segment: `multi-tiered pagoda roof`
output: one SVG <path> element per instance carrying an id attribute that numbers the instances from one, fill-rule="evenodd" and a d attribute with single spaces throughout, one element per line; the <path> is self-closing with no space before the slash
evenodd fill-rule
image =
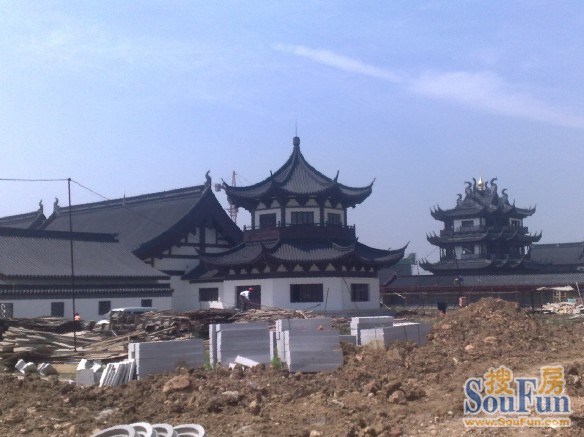
<path id="1" fill-rule="evenodd" d="M 262 181 L 250 186 L 241 187 L 231 186 L 223 181 L 223 187 L 230 201 L 238 207 L 242 207 L 250 211 L 255 210 L 260 203 L 269 204 L 275 200 L 297 199 L 301 205 L 311 197 L 321 200 L 329 199 L 333 204 L 340 203 L 344 208 L 353 207 L 362 202 L 371 194 L 373 182 L 363 187 L 349 187 L 338 182 L 339 173 L 332 179 L 324 175 L 307 162 L 300 150 L 300 138 L 296 136 L 293 140 L 293 151 L 291 155 L 281 168 Z"/>
<path id="2" fill-rule="evenodd" d="M 252 225 L 244 230 L 244 242 L 226 252 L 201 254 L 201 259 L 207 268 L 214 270 L 222 277 L 227 274 L 250 275 L 266 274 L 270 276 L 327 275 L 338 275 L 340 271 L 355 276 L 374 276 L 380 267 L 394 265 L 403 257 L 405 247 L 395 250 L 375 249 L 357 241 L 354 226 L 347 225 L 347 209 L 361 203 L 371 194 L 373 183 L 363 187 L 350 187 L 338 182 L 338 174 L 333 178 L 327 177 L 307 162 L 300 150 L 300 139 L 296 136 L 293 141 L 293 151 L 284 165 L 261 182 L 245 187 L 233 186 L 223 182 L 222 188 L 226 191 L 230 204 L 247 209 L 252 215 Z M 274 215 L 272 221 L 262 221 L 262 216 Z M 293 214 L 301 214 L 305 221 L 298 221 Z M 199 273 L 193 272 L 195 276 L 203 273 L 198 269 Z M 208 279 L 208 271 L 203 275 Z"/>
<path id="3" fill-rule="evenodd" d="M 514 202 L 510 204 L 506 188 L 499 195 L 495 177 L 489 182 L 483 181 L 481 177 L 478 182 L 473 177 L 473 183 L 466 182 L 465 196 L 459 193 L 456 207 L 444 210 L 437 206 L 431 210 L 431 215 L 445 224 L 439 234 L 433 233 L 427 236 L 428 242 L 441 248 L 440 261 L 436 263 L 421 262 L 423 268 L 436 274 L 450 274 L 457 275 L 464 272 L 473 272 L 494 271 L 501 272 L 529 270 L 539 267 L 529 257 L 527 248 L 533 243 L 539 241 L 542 234 L 530 234 L 527 227 L 523 226 L 523 220 L 536 212 L 536 207 L 522 208 L 516 207 Z"/>

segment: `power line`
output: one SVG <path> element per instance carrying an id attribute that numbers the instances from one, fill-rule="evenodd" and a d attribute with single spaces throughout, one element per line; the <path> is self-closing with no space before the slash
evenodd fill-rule
<path id="1" fill-rule="evenodd" d="M 70 180 L 68 178 L 62 179 L 35 179 L 15 178 L 0 178 L 0 181 L 4 181 L 25 182 L 61 182 Z"/>
<path id="2" fill-rule="evenodd" d="M 108 198 L 85 186 L 79 182 L 74 180 L 71 180 L 71 181 L 79 186 L 84 189 L 107 201 L 108 201 L 112 200 Z"/>

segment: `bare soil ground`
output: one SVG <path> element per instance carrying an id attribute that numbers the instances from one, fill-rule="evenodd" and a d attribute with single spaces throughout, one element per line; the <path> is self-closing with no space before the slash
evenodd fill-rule
<path id="1" fill-rule="evenodd" d="M 427 346 L 399 343 L 387 349 L 345 346 L 345 365 L 336 371 L 313 374 L 294 374 L 270 366 L 250 369 L 178 369 L 175 373 L 132 382 L 125 386 L 112 388 L 80 387 L 54 379 L 42 379 L 37 376 L 18 378 L 10 374 L 0 374 L 0 435 L 81 436 L 115 425 L 141 421 L 172 424 L 199 423 L 213 436 L 356 436 L 559 435 L 584 436 L 584 357 L 582 353 L 584 334 L 584 319 L 532 316 L 511 303 L 495 299 L 484 299 L 479 302 L 449 313 L 436 321 Z M 540 366 L 564 364 L 568 392 L 572 401 L 572 426 L 568 429 L 499 429 L 467 430 L 463 424 L 463 384 L 468 377 L 480 377 L 491 367 L 507 366 L 517 375 L 538 376 Z"/>

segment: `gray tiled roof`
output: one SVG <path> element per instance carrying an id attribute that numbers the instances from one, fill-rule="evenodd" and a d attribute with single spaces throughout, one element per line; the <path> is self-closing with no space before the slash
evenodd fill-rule
<path id="1" fill-rule="evenodd" d="M 200 254 L 201 260 L 210 266 L 225 267 L 231 267 L 249 265 L 263 259 L 286 263 L 312 263 L 331 262 L 351 258 L 367 264 L 390 265 L 400 260 L 403 256 L 405 247 L 394 251 L 389 251 L 373 248 L 357 242 L 338 244 L 331 241 L 292 239 L 288 240 L 278 240 L 270 243 L 254 242 L 243 243 L 225 252 Z"/>
<path id="2" fill-rule="evenodd" d="M 8 227 L 24 229 L 35 229 L 43 223 L 47 219 L 41 211 L 37 211 L 35 212 L 27 213 L 18 215 L 10 216 L 0 218 L 0 227 Z"/>
<path id="3" fill-rule="evenodd" d="M 295 136 L 293 152 L 281 168 L 264 180 L 251 186 L 241 187 L 229 186 L 224 181 L 223 186 L 229 198 L 233 203 L 248 208 L 251 202 L 264 198 L 273 198 L 281 196 L 316 196 L 320 195 L 337 198 L 352 206 L 362 202 L 371 194 L 373 184 L 363 187 L 350 187 L 339 183 L 336 177 L 332 179 L 324 175 L 307 162 L 300 150 L 300 139 Z"/>
<path id="4" fill-rule="evenodd" d="M 155 296 L 172 296 L 173 290 L 168 283 L 147 287 L 142 285 L 122 284 L 116 283 L 112 286 L 106 287 L 96 286 L 83 286 L 77 285 L 74 289 L 65 284 L 54 284 L 50 286 L 41 287 L 28 284 L 14 287 L 12 286 L 0 286 L 0 296 L 6 297 L 11 296 L 36 296 L 60 294 L 63 295 L 70 295 L 75 293 L 77 297 L 95 296 L 96 295 L 107 296 L 113 293 L 117 296 L 130 295 Z"/>
<path id="5" fill-rule="evenodd" d="M 464 283 L 464 289 L 469 290 L 473 288 L 502 287 L 534 287 L 571 285 L 576 288 L 576 282 L 580 288 L 584 282 L 584 273 L 553 273 L 549 274 L 527 274 L 505 275 L 463 275 Z M 385 287 L 390 290 L 410 290 L 415 291 L 415 289 L 436 287 L 457 288 L 453 281 L 456 275 L 448 276 L 428 275 L 398 277 Z"/>
<path id="6" fill-rule="evenodd" d="M 16 278 L 54 278 L 71 276 L 70 236 L 68 232 L 31 231 L 9 228 L 0 228 L 0 277 L 5 279 Z M 123 246 L 115 241 L 112 236 L 101 236 L 73 233 L 73 239 L 74 267 L 75 277 L 108 278 L 131 278 L 166 279 L 167 276 L 149 266 L 132 254 Z"/>
<path id="7" fill-rule="evenodd" d="M 555 265 L 584 265 L 584 242 L 575 242 L 571 243 L 538 244 L 531 245 L 530 255 L 533 260 L 543 263 L 552 263 Z"/>
<path id="8" fill-rule="evenodd" d="M 73 230 L 77 232 L 94 232 L 113 233 L 118 235 L 119 240 L 124 246 L 133 251 L 141 245 L 157 236 L 171 227 L 189 212 L 199 200 L 204 190 L 204 186 L 198 186 L 183 189 L 94 203 L 72 206 Z M 68 207 L 62 207 L 58 215 L 53 214 L 43 228 L 48 230 L 69 231 Z"/>
<path id="9" fill-rule="evenodd" d="M 73 231 L 113 233 L 117 235 L 121 244 L 130 250 L 135 252 L 156 240 L 178 239 L 183 236 L 184 229 L 178 229 L 179 224 L 192 227 L 195 215 L 200 219 L 214 214 L 215 222 L 223 225 L 224 234 L 237 242 L 241 241 L 241 231 L 228 217 L 208 186 L 203 185 L 169 191 L 75 206 L 71 207 Z M 65 231 L 69 231 L 69 216 L 67 207 L 62 207 L 58 214 L 51 215 L 42 229 Z"/>

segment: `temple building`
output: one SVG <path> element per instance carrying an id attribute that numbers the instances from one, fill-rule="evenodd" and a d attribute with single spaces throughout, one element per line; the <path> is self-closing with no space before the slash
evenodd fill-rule
<path id="1" fill-rule="evenodd" d="M 92 273 L 91 279 L 76 277 L 76 281 L 92 292 L 79 290 L 78 295 L 83 298 L 82 317 L 97 319 L 112 308 L 124 306 L 153 306 L 159 309 L 172 309 L 183 311 L 200 308 L 198 292 L 183 275 L 199 265 L 199 253 L 223 251 L 242 242 L 242 232 L 230 218 L 213 193 L 208 173 L 206 184 L 173 190 L 63 207 L 56 198 L 52 213 L 45 217 L 42 202 L 36 212 L 0 218 L 0 239 L 7 233 L 16 242 L 6 250 L 21 246 L 27 249 L 18 260 L 32 272 L 26 274 L 32 278 L 37 274 L 33 267 L 38 258 L 42 256 L 46 285 L 43 292 L 27 292 L 31 285 L 20 280 L 19 287 L 13 287 L 15 278 L 2 279 L 4 264 L 0 262 L 0 310 L 3 304 L 13 304 L 17 298 L 24 303 L 24 298 L 29 300 L 28 310 L 24 312 L 25 307 L 14 304 L 13 317 L 49 315 L 59 316 L 64 305 L 66 316 L 70 313 L 70 294 L 66 285 L 70 281 L 67 272 L 61 284 L 54 277 L 62 277 L 66 264 L 60 257 L 50 257 L 50 251 L 67 253 L 69 235 L 78 240 L 89 233 L 97 242 L 74 243 L 75 248 L 86 246 L 90 249 L 75 251 L 76 262 L 86 264 Z M 130 279 L 109 277 L 98 268 L 111 269 L 112 275 L 119 270 L 128 277 L 137 279 L 129 288 Z M 116 248 L 115 257 L 96 250 L 105 246 Z M 52 246 L 38 244 L 32 248 L 31 243 L 51 237 Z M 159 287 L 160 278 L 164 278 L 167 285 Z M 12 234 L 2 228 L 13 228 Z M 23 231 L 16 235 L 14 227 Z M 124 262 L 125 271 L 119 264 Z M 108 280 L 109 286 L 102 286 Z M 125 250 L 126 258 L 121 257 Z"/>
<path id="2" fill-rule="evenodd" d="M 350 187 L 339 183 L 338 174 L 331 179 L 318 171 L 306 161 L 300 149 L 300 138 L 294 137 L 292 154 L 282 167 L 262 181 L 246 187 L 230 185 L 224 182 L 221 186 L 233 206 L 243 208 L 251 214 L 251 226 L 244 229 L 242 243 L 226 251 L 211 253 L 200 253 L 201 264 L 186 276 L 199 287 L 199 296 L 207 296 L 209 307 L 232 307 L 237 305 L 239 292 L 252 287 L 251 300 L 256 306 L 315 310 L 322 311 L 370 310 L 379 308 L 379 287 L 378 272 L 381 268 L 393 265 L 403 258 L 405 247 L 395 250 L 376 249 L 358 242 L 354 226 L 348 223 L 347 210 L 363 202 L 371 194 L 373 182 L 365 187 Z"/>
<path id="3" fill-rule="evenodd" d="M 443 222 L 444 226 L 439 234 L 433 233 L 426 238 L 431 244 L 440 247 L 440 260 L 434 264 L 422 259 L 420 266 L 426 270 L 438 275 L 498 274 L 521 273 L 532 273 L 541 269 L 542 265 L 530 259 L 529 249 L 532 244 L 540 240 L 542 234 L 530 234 L 523 220 L 534 214 L 535 208 L 520 208 L 509 202 L 506 188 L 499 195 L 496 183 L 497 178 L 491 179 L 490 183 L 479 178 L 478 182 L 473 177 L 473 183 L 466 182 L 465 197 L 459 194 L 456 206 L 451 209 L 444 210 L 439 207 L 432 209 L 431 214 L 437 220 Z"/>

